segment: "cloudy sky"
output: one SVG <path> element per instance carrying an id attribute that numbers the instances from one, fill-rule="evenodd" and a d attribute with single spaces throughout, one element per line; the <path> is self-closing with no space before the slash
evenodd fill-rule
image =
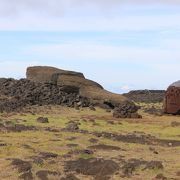
<path id="1" fill-rule="evenodd" d="M 25 70 L 27 66 L 38 65 L 48 65 L 71 70 L 80 71 L 84 73 L 86 77 L 94 80 L 102 84 L 107 89 L 117 92 L 124 92 L 133 89 L 164 89 L 172 82 L 180 79 L 180 0 L 80 0 L 0 0 L 0 77 L 8 77 L 21 78 L 25 77 Z"/>

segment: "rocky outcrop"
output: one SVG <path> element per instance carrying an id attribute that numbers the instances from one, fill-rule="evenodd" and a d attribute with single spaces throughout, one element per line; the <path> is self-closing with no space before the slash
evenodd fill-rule
<path id="1" fill-rule="evenodd" d="M 135 91 L 131 91 L 128 93 L 122 94 L 126 97 L 136 102 L 151 103 L 156 103 L 163 102 L 165 94 L 165 91 L 163 90 L 133 90 Z"/>

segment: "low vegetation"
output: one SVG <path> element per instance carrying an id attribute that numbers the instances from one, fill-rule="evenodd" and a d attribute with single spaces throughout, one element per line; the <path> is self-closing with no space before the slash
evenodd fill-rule
<path id="1" fill-rule="evenodd" d="M 77 110 L 61 106 L 37 106 L 27 107 L 19 113 L 1 113 L 0 118 L 0 179 L 6 180 L 13 179 L 13 180 L 20 179 L 74 179 L 87 180 L 94 179 L 98 180 L 109 179 L 116 180 L 123 179 L 141 179 L 146 180 L 153 179 L 180 179 L 180 116 L 175 116 L 149 113 L 146 109 L 154 107 L 156 109 L 160 108 L 163 104 L 142 104 L 141 102 L 140 106 L 144 106 L 139 111 L 143 118 L 141 119 L 120 119 L 112 117 L 112 112 L 108 112 L 104 109 L 96 108 L 96 110 L 91 110 L 88 108 L 84 108 Z"/>

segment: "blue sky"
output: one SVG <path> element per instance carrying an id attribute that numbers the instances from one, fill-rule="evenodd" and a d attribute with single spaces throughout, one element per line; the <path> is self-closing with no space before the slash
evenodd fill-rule
<path id="1" fill-rule="evenodd" d="M 50 1 L 46 0 L 28 0 L 24 1 L 20 0 L 0 0 L 0 76 L 19 78 L 25 77 L 25 71 L 27 66 L 38 65 L 44 65 L 55 66 L 60 68 L 79 71 L 84 73 L 87 78 L 92 79 L 100 83 L 107 89 L 117 92 L 125 92 L 134 89 L 164 89 L 173 82 L 180 79 L 179 69 L 180 65 L 180 2 L 176 0 L 159 0 L 150 2 L 138 0 L 119 0 L 105 1 L 99 0 L 74 0 L 60 1 L 54 0 Z"/>

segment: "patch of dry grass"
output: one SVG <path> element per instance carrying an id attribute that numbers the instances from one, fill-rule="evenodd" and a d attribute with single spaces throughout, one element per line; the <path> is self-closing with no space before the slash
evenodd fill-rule
<path id="1" fill-rule="evenodd" d="M 172 127 L 171 124 L 174 121 L 180 122 L 180 117 L 176 116 L 156 116 L 140 112 L 143 116 L 143 119 L 114 119 L 111 113 L 104 112 L 105 110 L 97 108 L 96 112 L 88 109 L 76 110 L 69 108 L 56 106 L 52 107 L 36 107 L 30 108 L 22 113 L 10 114 L 7 115 L 3 114 L 0 115 L 0 119 L 13 121 L 14 123 L 18 123 L 30 126 L 36 126 L 38 130 L 36 131 L 8 132 L 8 133 L 0 132 L 0 143 L 7 144 L 6 146 L 0 146 L 0 179 L 14 179 L 18 178 L 18 174 L 17 170 L 10 166 L 10 161 L 6 158 L 17 158 L 32 161 L 31 156 L 38 156 L 40 152 L 49 152 L 59 154 L 58 158 L 55 159 L 44 160 L 43 165 L 34 164 L 32 169 L 33 175 L 39 170 L 46 169 L 59 171 L 63 176 L 64 174 L 63 166 L 65 161 L 70 159 L 85 158 L 85 159 L 93 157 L 108 159 L 113 159 L 118 162 L 118 158 L 122 158 L 126 160 L 133 158 L 149 161 L 155 160 L 162 161 L 164 166 L 164 170 L 160 171 L 153 170 L 149 171 L 141 171 L 137 169 L 133 177 L 135 179 L 145 179 L 154 178 L 158 173 L 162 173 L 169 178 L 177 178 L 176 173 L 180 168 L 180 147 L 163 147 L 158 145 L 153 147 L 158 154 L 153 153 L 150 149 L 151 146 L 138 144 L 118 142 L 111 139 L 102 138 L 98 138 L 91 134 L 90 133 L 86 134 L 71 132 L 65 132 L 60 130 L 65 127 L 67 122 L 71 120 L 75 120 L 81 122 L 80 129 L 87 130 L 90 132 L 107 132 L 123 134 L 138 132 L 149 134 L 158 138 L 180 140 L 180 127 Z M 93 138 L 99 139 L 97 144 L 105 144 L 120 147 L 120 150 L 116 151 L 99 150 L 95 150 L 93 155 L 79 153 L 81 154 L 74 154 L 70 157 L 63 157 L 69 152 L 73 150 L 82 150 L 93 144 L 88 139 Z M 36 119 L 41 116 L 48 117 L 49 121 L 47 124 L 37 123 Z M 48 127 L 55 129 L 59 129 L 59 132 L 50 132 L 44 129 Z M 76 175 L 81 179 L 90 179 L 90 177 L 81 175 Z M 77 147 L 68 147 L 67 144 L 77 144 Z M 114 175 L 113 179 L 121 179 L 119 175 Z M 109 120 L 114 122 L 114 124 L 107 123 Z M 70 136 L 75 138 L 73 140 L 69 140 Z M 53 160 L 54 164 L 49 162 Z"/>

